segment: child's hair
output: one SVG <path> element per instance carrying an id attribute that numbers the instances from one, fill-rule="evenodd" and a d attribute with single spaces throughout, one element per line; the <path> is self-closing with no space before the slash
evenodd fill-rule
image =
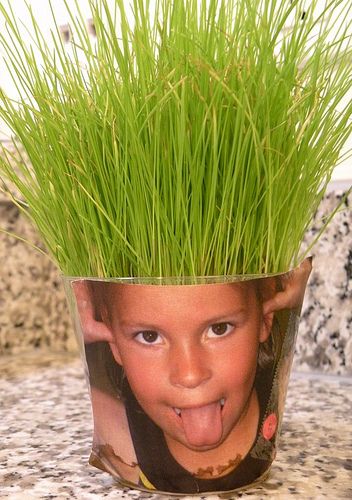
<path id="1" fill-rule="evenodd" d="M 114 398 L 118 397 L 118 399 L 122 399 L 122 388 L 125 376 L 123 368 L 117 363 L 107 342 L 85 343 L 85 352 L 89 373 L 89 379 L 90 385 L 99 390 L 110 395 Z"/>
<path id="2" fill-rule="evenodd" d="M 92 385 L 105 392 L 113 392 L 115 396 L 121 397 L 121 389 L 124 377 L 124 370 L 115 360 L 108 343 L 104 342 L 86 344 L 86 353 L 90 376 L 90 381 Z M 275 313 L 268 339 L 259 345 L 258 360 L 258 370 L 262 371 L 269 370 L 274 371 L 280 358 L 285 333 L 280 326 L 286 322 L 287 311 L 280 311 Z M 111 312 L 109 309 L 109 293 L 110 287 L 115 286 L 114 282 L 88 280 L 88 287 L 94 309 L 93 312 L 95 321 L 106 321 L 106 317 L 111 318 Z M 281 281 L 279 277 L 272 278 L 261 278 L 249 281 L 248 284 L 254 286 L 258 302 L 260 306 L 273 294 L 281 290 Z"/>

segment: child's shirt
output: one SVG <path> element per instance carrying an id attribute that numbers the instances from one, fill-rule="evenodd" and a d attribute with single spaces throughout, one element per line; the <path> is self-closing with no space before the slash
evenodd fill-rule
<path id="1" fill-rule="evenodd" d="M 126 380 L 123 391 L 125 406 L 132 439 L 136 454 L 139 467 L 142 472 L 140 476 L 140 486 L 167 492 L 191 494 L 214 491 L 225 491 L 235 489 L 254 482 L 268 470 L 274 458 L 275 452 L 274 440 L 277 426 L 276 415 L 272 413 L 268 414 L 267 407 L 272 385 L 272 367 L 257 374 L 255 385 L 257 391 L 260 409 L 260 413 L 256 438 L 251 448 L 242 460 L 234 456 L 233 465 L 239 464 L 227 474 L 216 478 L 203 479 L 195 476 L 180 465 L 174 458 L 168 448 L 163 432 L 145 413 L 137 401 Z"/>

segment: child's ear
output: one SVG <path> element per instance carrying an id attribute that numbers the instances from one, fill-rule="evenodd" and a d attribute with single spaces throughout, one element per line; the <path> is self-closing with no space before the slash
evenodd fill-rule
<path id="1" fill-rule="evenodd" d="M 100 342 L 100 341 L 113 342 L 113 336 L 107 322 L 107 313 L 106 308 L 100 308 L 98 318 L 95 310 L 97 306 L 94 302 L 94 296 L 90 291 L 89 284 L 84 280 L 73 281 L 72 286 L 76 301 L 77 308 L 85 343 Z"/>
<path id="2" fill-rule="evenodd" d="M 265 313 L 267 314 L 263 314 L 262 323 L 260 331 L 259 339 L 260 343 L 267 341 L 270 335 L 272 328 L 274 316 L 274 313 Z"/>
<path id="3" fill-rule="evenodd" d="M 115 342 L 111 342 L 109 345 L 116 362 L 120 365 L 123 366 L 119 350 Z"/>
<path id="4" fill-rule="evenodd" d="M 307 258 L 302 262 L 300 266 L 289 272 L 279 277 L 281 291 L 275 290 L 275 293 L 271 296 L 265 297 L 264 304 L 264 314 L 277 311 L 284 309 L 296 309 L 300 310 L 302 305 L 305 289 L 312 267 L 312 258 Z"/>
<path id="5" fill-rule="evenodd" d="M 262 306 L 261 307 L 262 323 L 260 331 L 259 340 L 261 343 L 266 341 L 269 338 L 272 328 L 274 316 L 274 312 L 270 310 L 268 312 L 265 307 L 268 300 L 272 298 L 276 293 L 276 284 L 275 277 L 266 277 L 258 281 L 258 289 L 260 294 L 261 302 Z"/>

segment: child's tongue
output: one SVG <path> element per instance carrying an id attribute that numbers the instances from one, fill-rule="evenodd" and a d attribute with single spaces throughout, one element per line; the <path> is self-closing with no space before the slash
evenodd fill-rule
<path id="1" fill-rule="evenodd" d="M 180 417 L 182 420 L 184 431 L 189 444 L 195 446 L 204 446 L 215 445 L 220 441 L 222 434 L 222 428 L 221 405 L 219 400 L 218 402 L 196 408 L 182 409 Z"/>

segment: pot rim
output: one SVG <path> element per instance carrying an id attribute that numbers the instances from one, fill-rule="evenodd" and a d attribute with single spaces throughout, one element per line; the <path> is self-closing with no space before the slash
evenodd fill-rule
<path id="1" fill-rule="evenodd" d="M 274 273 L 248 274 L 209 276 L 186 276 L 146 277 L 141 276 L 133 277 L 114 277 L 106 278 L 90 276 L 67 276 L 62 273 L 61 278 L 65 283 L 71 283 L 77 281 L 94 281 L 118 283 L 123 284 L 146 285 L 191 285 L 218 284 L 238 282 L 260 279 L 285 275 L 291 273 L 300 267 L 304 261 L 309 260 L 311 263 L 314 257 L 310 256 L 301 261 L 300 264 L 285 271 Z"/>

